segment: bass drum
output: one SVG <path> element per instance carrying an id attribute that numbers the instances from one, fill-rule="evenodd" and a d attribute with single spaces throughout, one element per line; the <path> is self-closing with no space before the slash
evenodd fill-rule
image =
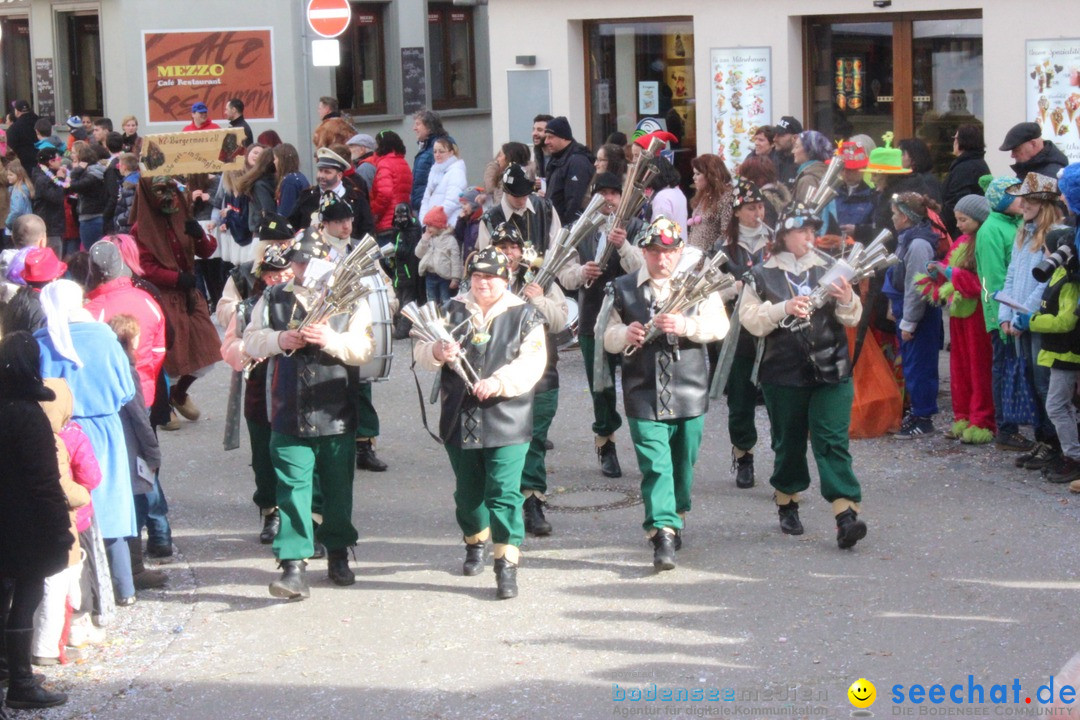
<path id="1" fill-rule="evenodd" d="M 362 283 L 373 290 L 366 297 L 369 306 L 372 323 L 371 327 L 374 344 L 374 353 L 372 359 L 359 367 L 360 379 L 378 382 L 388 380 L 393 359 L 392 338 L 393 320 L 387 287 L 381 275 L 362 277 Z"/>

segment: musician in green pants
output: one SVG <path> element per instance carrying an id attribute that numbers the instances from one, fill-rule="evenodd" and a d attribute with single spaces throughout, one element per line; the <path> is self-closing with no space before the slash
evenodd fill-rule
<path id="1" fill-rule="evenodd" d="M 358 534 L 352 523 L 352 508 L 356 420 L 355 387 L 359 381 L 357 367 L 371 359 L 374 349 L 370 333 L 371 319 L 367 301 L 362 299 L 350 313 L 335 316 L 324 322 L 299 327 L 314 305 L 313 293 L 302 285 L 311 260 L 327 258 L 330 249 L 317 229 L 310 228 L 290 248 L 288 255 L 296 280 L 268 289 L 252 311 L 252 321 L 243 338 L 250 355 L 268 358 L 267 381 L 269 388 L 271 433 L 270 444 L 271 458 L 278 481 L 276 496 L 282 524 L 272 547 L 283 571 L 281 577 L 270 584 L 270 595 L 290 599 L 304 599 L 311 593 L 305 576 L 306 559 L 312 556 L 316 537 L 327 549 L 329 578 L 337 585 L 350 585 L 356 580 L 348 565 L 348 547 L 355 544 Z M 315 533 L 312 522 L 312 501 L 315 473 L 323 499 L 322 521 Z"/>
<path id="2" fill-rule="evenodd" d="M 696 307 L 679 314 L 656 313 L 669 298 L 674 275 L 685 243 L 679 224 L 661 215 L 639 236 L 638 245 L 643 248 L 644 266 L 635 273 L 622 276 L 609 284 L 610 311 L 598 319 L 597 332 L 603 331 L 604 349 L 610 353 L 623 353 L 629 346 L 635 349 L 629 356 L 624 354 L 622 376 L 624 406 L 642 477 L 641 488 L 645 506 L 644 530 L 654 547 L 653 565 L 658 571 L 675 568 L 675 551 L 680 548 L 685 514 L 690 511 L 694 464 L 698 455 L 708 403 L 707 359 L 704 344 L 722 338 L 728 330 L 728 320 L 719 293 L 713 291 Z M 663 334 L 645 344 L 646 325 L 652 321 Z"/>
<path id="3" fill-rule="evenodd" d="M 507 223 L 501 223 L 492 234 L 492 245 L 506 256 L 509 262 L 511 282 L 508 290 L 526 301 L 539 312 L 544 321 L 547 346 L 547 364 L 543 375 L 534 388 L 532 437 L 526 457 L 521 479 L 521 489 L 524 496 L 524 519 L 526 532 L 538 536 L 549 535 L 552 529 L 543 512 L 547 481 L 545 462 L 547 434 L 558 408 L 559 391 L 558 348 L 553 339 L 567 324 L 567 305 L 563 293 L 553 281 L 546 290 L 532 280 L 533 272 L 521 263 L 525 246 L 524 240 L 515 228 Z"/>

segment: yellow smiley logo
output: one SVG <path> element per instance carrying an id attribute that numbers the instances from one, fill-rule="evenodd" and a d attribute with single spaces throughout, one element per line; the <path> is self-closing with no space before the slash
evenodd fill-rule
<path id="1" fill-rule="evenodd" d="M 849 700 L 854 707 L 862 709 L 870 707 L 874 702 L 876 698 L 876 689 L 874 685 L 864 678 L 860 678 L 849 687 L 848 692 L 848 696 Z"/>

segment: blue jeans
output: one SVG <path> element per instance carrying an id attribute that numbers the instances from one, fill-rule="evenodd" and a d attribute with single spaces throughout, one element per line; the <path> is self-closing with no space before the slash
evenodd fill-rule
<path id="1" fill-rule="evenodd" d="M 135 595 L 129 548 L 125 538 L 104 538 L 104 544 L 115 593 L 117 598 L 127 598 Z"/>
<path id="2" fill-rule="evenodd" d="M 149 493 L 134 495 L 137 525 L 140 531 L 145 526 L 147 530 L 147 545 L 167 547 L 171 547 L 171 528 L 167 517 L 168 509 L 168 504 L 159 479 L 159 473 L 155 473 L 154 488 Z"/>
<path id="3" fill-rule="evenodd" d="M 92 245 L 102 238 L 104 227 L 104 219 L 100 215 L 99 217 L 87 220 L 80 221 L 79 227 L 80 239 L 83 250 L 88 251 Z"/>
<path id="4" fill-rule="evenodd" d="M 1008 364 L 1015 358 L 1015 343 L 1010 339 L 1003 342 L 999 330 L 991 330 L 989 333 L 993 350 L 992 371 L 992 394 L 995 411 L 995 423 L 999 434 L 1006 435 L 1017 433 L 1019 427 L 1014 423 L 1006 423 L 1004 420 L 1002 395 L 1005 375 Z"/>
<path id="5" fill-rule="evenodd" d="M 444 278 L 432 272 L 425 275 L 425 283 L 428 302 L 434 300 L 441 306 L 451 299 L 450 280 Z"/>
<path id="6" fill-rule="evenodd" d="M 1019 349 L 1025 360 L 1027 381 L 1034 390 L 1034 396 L 1036 409 L 1035 440 L 1057 446 L 1058 441 L 1056 431 L 1046 412 L 1046 403 L 1049 390 L 1050 368 L 1038 365 L 1037 360 L 1041 346 L 1041 334 L 1026 331 L 1021 334 L 1017 342 Z"/>
<path id="7" fill-rule="evenodd" d="M 916 417 L 929 418 L 938 412 L 937 398 L 939 387 L 938 359 L 943 343 L 943 328 L 940 308 L 930 306 L 919 321 L 912 340 L 908 341 L 901 340 L 900 347 L 902 359 L 905 387 L 911 399 L 911 414 Z M 896 328 L 899 334 L 899 322 Z"/>

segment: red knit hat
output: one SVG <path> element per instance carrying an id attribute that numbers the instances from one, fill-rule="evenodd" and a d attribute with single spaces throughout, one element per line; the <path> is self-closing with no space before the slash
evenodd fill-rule
<path id="1" fill-rule="evenodd" d="M 425 227 L 437 229 L 444 229 L 449 226 L 447 216 L 443 206 L 439 205 L 429 210 L 422 220 Z"/>

